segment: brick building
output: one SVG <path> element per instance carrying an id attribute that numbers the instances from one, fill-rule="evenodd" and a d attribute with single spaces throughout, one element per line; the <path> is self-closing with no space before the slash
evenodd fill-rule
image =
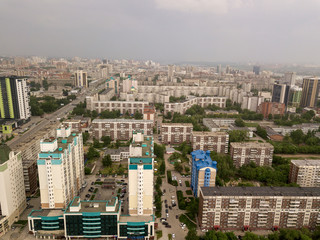
<path id="1" fill-rule="evenodd" d="M 207 132 L 193 131 L 191 140 L 192 144 L 192 148 L 195 150 L 199 150 L 208 151 L 206 150 L 214 151 L 218 153 L 228 153 L 228 147 L 229 137 L 228 133 L 224 132 Z"/>
<path id="2" fill-rule="evenodd" d="M 255 162 L 257 166 L 271 166 L 272 164 L 273 154 L 274 148 L 270 143 L 250 142 L 234 142 L 230 144 L 230 153 L 233 160 L 234 164 L 236 167 L 240 167 L 245 164 L 249 164 L 251 162 Z"/>
<path id="3" fill-rule="evenodd" d="M 110 136 L 112 140 L 129 140 L 132 138 L 132 134 L 133 130 L 138 131 L 143 131 L 147 135 L 153 135 L 153 120 L 146 120 L 124 119 L 96 119 L 92 121 L 92 126 L 93 134 L 96 139 L 101 139 L 102 136 Z"/>
<path id="4" fill-rule="evenodd" d="M 161 128 L 161 135 L 162 143 L 167 144 L 180 144 L 185 141 L 190 143 L 192 134 L 193 126 L 191 123 L 162 123 Z"/>
<path id="5" fill-rule="evenodd" d="M 320 204 L 320 193 L 319 188 L 276 187 L 201 187 L 199 201 L 199 211 L 198 220 L 201 229 L 206 230 L 212 229 L 221 230 L 272 230 L 280 228 L 299 228 L 306 227 L 313 229 L 320 224 L 320 214 L 319 210 Z"/>
<path id="6" fill-rule="evenodd" d="M 285 105 L 284 103 L 270 102 L 262 102 L 258 107 L 257 112 L 263 114 L 264 118 L 268 118 L 269 114 L 274 115 L 283 115 L 285 112 Z"/>
<path id="7" fill-rule="evenodd" d="M 291 160 L 291 163 L 289 177 L 289 182 L 298 184 L 302 187 L 320 187 L 320 160 L 310 160 L 304 159 L 306 160 Z"/>

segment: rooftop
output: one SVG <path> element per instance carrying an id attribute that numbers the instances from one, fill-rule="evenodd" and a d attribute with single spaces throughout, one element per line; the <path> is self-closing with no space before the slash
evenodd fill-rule
<path id="1" fill-rule="evenodd" d="M 192 123 L 162 123 L 161 126 L 163 127 L 168 126 L 172 126 L 177 127 L 184 126 L 193 127 Z"/>
<path id="2" fill-rule="evenodd" d="M 234 148 L 244 147 L 257 148 L 267 147 L 270 148 L 275 148 L 269 143 L 263 142 L 263 143 L 255 141 L 256 142 L 234 142 L 230 143 L 230 146 Z"/>
<path id="3" fill-rule="evenodd" d="M 134 216 L 124 215 L 120 215 L 119 223 L 120 222 L 145 222 L 154 221 L 154 217 L 153 215 L 147 216 Z"/>
<path id="4" fill-rule="evenodd" d="M 153 147 L 153 137 L 151 136 L 145 136 L 145 135 L 143 136 L 144 140 L 143 142 L 136 142 L 132 141 L 131 146 L 134 147 L 141 147 L 142 149 L 142 156 L 138 156 L 141 157 L 146 157 L 148 158 L 153 157 L 154 150 Z"/>
<path id="5" fill-rule="evenodd" d="M 75 133 L 71 133 L 69 137 L 65 138 L 60 137 L 58 138 L 50 138 L 43 140 L 43 143 L 52 142 L 54 142 L 56 139 L 58 143 L 58 146 L 56 150 L 49 153 L 62 153 L 63 150 L 67 149 L 68 145 L 72 143 L 74 141 L 73 139 L 78 135 Z"/>
<path id="6" fill-rule="evenodd" d="M 102 123 L 100 122 L 104 123 L 115 122 L 125 123 L 129 122 L 142 123 L 153 123 L 153 121 L 151 120 L 144 120 L 128 119 L 95 119 L 91 122 L 94 123 Z"/>
<path id="7" fill-rule="evenodd" d="M 291 163 L 297 166 L 320 166 L 320 160 L 305 159 L 303 160 L 291 160 Z"/>
<path id="8" fill-rule="evenodd" d="M 209 136 L 224 136 L 229 134 L 225 132 L 209 132 L 197 131 L 193 131 L 193 136 L 204 136 L 202 135 Z"/>
<path id="9" fill-rule="evenodd" d="M 269 197 L 278 196 L 320 196 L 319 188 L 313 187 L 201 187 L 204 196 L 271 196 Z"/>
<path id="10" fill-rule="evenodd" d="M 117 155 L 121 153 L 122 152 L 129 152 L 129 147 L 120 147 L 117 149 L 106 149 L 104 154 L 106 155 L 108 154 L 113 155 Z"/>
<path id="11" fill-rule="evenodd" d="M 51 209 L 44 209 L 40 210 L 32 210 L 29 215 L 29 216 L 38 217 L 45 217 L 62 216 L 63 214 L 63 210 Z"/>
<path id="12" fill-rule="evenodd" d="M 0 164 L 2 164 L 9 160 L 9 154 L 11 151 L 10 147 L 5 144 L 0 144 Z"/>
<path id="13" fill-rule="evenodd" d="M 72 212 L 73 213 L 75 211 L 70 211 L 70 207 L 75 207 L 79 205 L 81 202 L 81 207 L 78 212 L 107 212 L 106 210 L 106 206 L 115 206 L 115 211 L 117 211 L 119 207 L 119 205 L 116 197 L 113 197 L 108 200 L 91 200 L 93 201 L 80 200 L 80 198 L 79 197 L 75 197 L 73 201 L 71 203 L 67 208 L 65 212 L 68 213 Z M 116 207 L 115 205 L 116 203 Z"/>

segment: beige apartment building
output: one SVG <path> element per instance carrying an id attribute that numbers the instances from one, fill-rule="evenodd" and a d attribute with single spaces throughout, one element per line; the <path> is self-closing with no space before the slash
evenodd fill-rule
<path id="1" fill-rule="evenodd" d="M 133 135 L 133 131 L 143 131 L 147 135 L 153 135 L 153 120 L 146 120 L 124 119 L 96 119 L 92 121 L 92 126 L 93 134 L 96 139 L 101 139 L 102 136 L 109 136 L 113 140 L 130 140 Z"/>
<path id="2" fill-rule="evenodd" d="M 312 160 L 307 159 L 303 160 L 291 160 L 290 170 L 289 177 L 289 182 L 294 183 L 296 183 L 300 185 L 300 187 L 320 187 L 320 160 Z"/>
<path id="3" fill-rule="evenodd" d="M 237 168 L 240 167 L 245 164 L 249 164 L 251 162 L 255 162 L 257 166 L 271 166 L 272 164 L 274 147 L 269 143 L 251 142 L 234 142 L 230 144 L 230 153 L 233 160 L 234 164 Z"/>
<path id="4" fill-rule="evenodd" d="M 214 151 L 218 153 L 223 153 L 227 154 L 228 152 L 229 134 L 225 132 L 206 132 L 194 131 L 193 130 L 191 139 L 192 145 L 193 150 L 199 150 L 208 151 L 206 150 Z"/>
<path id="5" fill-rule="evenodd" d="M 280 228 L 293 228 L 298 229 L 305 227 L 313 229 L 320 224 L 320 214 L 319 210 L 320 204 L 320 193 L 319 188 L 278 187 L 201 187 L 199 201 L 199 213 L 198 217 L 200 228 L 203 230 L 215 229 L 224 231 L 225 230 L 276 230 Z"/>
<path id="6" fill-rule="evenodd" d="M 167 144 L 180 144 L 185 141 L 190 143 L 192 139 L 193 124 L 189 123 L 162 123 L 161 126 L 161 137 L 162 143 Z"/>

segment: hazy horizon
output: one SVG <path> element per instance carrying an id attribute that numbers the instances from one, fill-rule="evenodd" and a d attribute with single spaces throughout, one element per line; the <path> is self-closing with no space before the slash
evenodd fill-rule
<path id="1" fill-rule="evenodd" d="M 261 63 L 305 64 L 312 63 L 319 64 L 318 54 L 319 50 L 320 34 L 317 29 L 320 24 L 320 1 L 314 0 L 307 0 L 303 2 L 296 0 L 183 0 L 112 0 L 108 1 L 96 0 L 86 1 L 82 0 L 54 1 L 44 0 L 0 1 L 0 22 L 1 32 L 0 55 L 33 55 L 57 57 L 71 57 L 75 56 L 93 58 L 152 60 L 167 63 L 192 62 L 214 62 Z"/>

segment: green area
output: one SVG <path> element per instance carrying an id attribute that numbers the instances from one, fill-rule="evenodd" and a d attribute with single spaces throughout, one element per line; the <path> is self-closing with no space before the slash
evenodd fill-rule
<path id="1" fill-rule="evenodd" d="M 274 115 L 273 118 L 275 124 L 278 125 L 287 126 L 291 126 L 297 124 L 306 123 L 317 122 L 319 123 L 320 122 L 320 118 L 319 117 L 315 117 L 315 115 L 314 111 L 310 110 L 306 112 L 301 114 L 286 114 L 282 116 L 278 115 Z"/>
<path id="2" fill-rule="evenodd" d="M 98 117 L 98 112 L 94 110 L 92 111 L 86 109 L 86 101 L 82 102 L 79 102 L 81 103 L 77 104 L 75 108 L 73 109 L 72 114 L 73 115 L 81 116 L 86 117 L 91 117 L 89 118 L 93 119 Z"/>
<path id="3" fill-rule="evenodd" d="M 185 181 L 185 183 L 186 187 L 190 187 L 190 182 L 189 181 Z"/>
<path id="4" fill-rule="evenodd" d="M 32 116 L 40 116 L 44 114 L 45 113 L 49 113 L 53 112 L 57 110 L 65 105 L 69 104 L 73 97 L 69 96 L 67 98 L 57 99 L 53 97 L 49 96 L 40 97 L 38 98 L 34 96 L 30 96 L 30 102 L 31 112 Z"/>
<path id="5" fill-rule="evenodd" d="M 158 238 L 159 240 L 162 236 L 162 230 L 160 230 L 156 231 L 157 240 Z"/>
<path id="6" fill-rule="evenodd" d="M 186 194 L 188 195 L 192 195 L 192 191 L 190 190 L 186 190 Z"/>
<path id="7" fill-rule="evenodd" d="M 182 102 L 186 100 L 186 96 L 177 97 L 171 96 L 169 98 L 169 102 L 171 103 Z"/>
<path id="8" fill-rule="evenodd" d="M 191 221 L 183 214 L 181 214 L 179 218 L 179 221 L 185 224 L 186 224 L 187 228 L 190 229 L 196 228 L 196 224 Z"/>
<path id="9" fill-rule="evenodd" d="M 155 202 L 154 203 L 156 208 L 156 212 L 155 213 L 156 217 L 161 217 L 162 203 L 161 196 L 162 198 L 162 192 L 161 187 L 162 183 L 162 179 L 159 175 L 156 180 L 155 190 L 156 190 L 155 198 Z"/>

